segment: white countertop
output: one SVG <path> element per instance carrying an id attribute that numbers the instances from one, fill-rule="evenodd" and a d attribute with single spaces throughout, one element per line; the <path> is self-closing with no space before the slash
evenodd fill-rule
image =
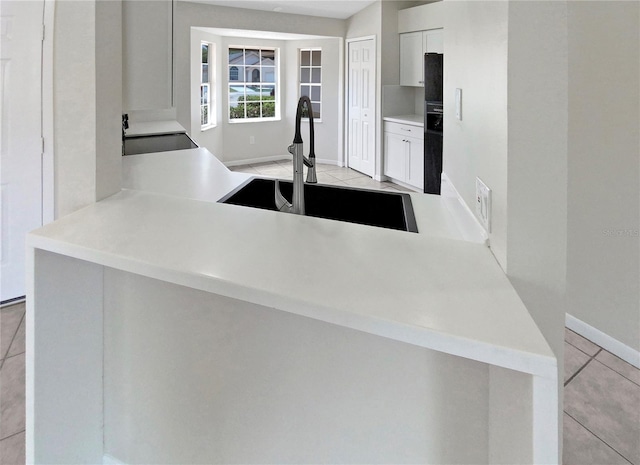
<path id="1" fill-rule="evenodd" d="M 415 126 L 424 127 L 424 117 L 421 115 L 411 114 L 409 115 L 390 116 L 386 116 L 382 119 L 385 121 L 394 122 L 402 124 L 407 124 Z"/>
<path id="2" fill-rule="evenodd" d="M 165 120 L 161 121 L 139 122 L 129 121 L 129 128 L 125 131 L 127 136 L 154 135 L 182 133 L 186 132 L 185 128 L 176 121 L 172 120 Z"/>
<path id="3" fill-rule="evenodd" d="M 123 160 L 132 171 L 125 180 L 149 191 L 125 190 L 29 234 L 29 246 L 186 286 L 235 298 L 467 358 L 538 375 L 555 377 L 556 361 L 548 345 L 486 245 L 465 242 L 439 201 L 428 195 L 414 206 L 421 234 L 417 234 L 212 202 L 222 193 L 244 181 L 247 177 L 229 171 L 203 148 L 186 151 L 128 157 Z M 160 172 L 172 173 L 176 181 L 165 186 L 153 182 L 154 172 L 142 173 L 137 171 L 146 159 Z M 203 179 L 183 184 L 190 169 L 174 170 L 177 165 L 196 167 Z"/>

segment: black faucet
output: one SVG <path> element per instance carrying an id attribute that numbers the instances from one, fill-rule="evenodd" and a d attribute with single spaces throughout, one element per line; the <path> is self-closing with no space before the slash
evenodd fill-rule
<path id="1" fill-rule="evenodd" d="M 304 195 L 303 167 L 305 164 L 308 168 L 306 183 L 317 183 L 315 154 L 314 149 L 314 125 L 312 105 L 309 97 L 304 96 L 299 99 L 297 108 L 296 117 L 295 133 L 293 143 L 288 147 L 288 151 L 293 155 L 293 194 L 292 203 L 289 203 L 281 194 L 278 179 L 275 183 L 275 197 L 276 205 L 279 210 L 299 214 L 305 214 Z M 301 124 L 303 108 L 306 103 L 309 120 L 310 136 L 310 149 L 308 158 L 303 155 L 303 141 L 301 135 Z"/>

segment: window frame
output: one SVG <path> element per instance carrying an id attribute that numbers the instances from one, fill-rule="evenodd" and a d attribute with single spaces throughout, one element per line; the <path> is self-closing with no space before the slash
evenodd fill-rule
<path id="1" fill-rule="evenodd" d="M 229 124 L 277 121 L 281 120 L 280 52 L 279 47 L 244 45 L 235 45 L 229 44 L 227 48 L 226 60 L 227 102 L 227 116 Z M 247 105 L 243 108 L 245 117 L 232 117 L 232 108 L 239 106 L 236 99 L 236 106 L 232 106 L 232 94 L 231 90 L 234 86 L 243 88 L 244 95 L 237 96 L 247 98 L 247 89 L 251 87 L 261 87 L 257 94 L 262 97 L 259 101 L 261 115 L 263 111 L 263 103 L 274 103 L 274 116 L 247 117 Z M 231 50 L 242 50 L 242 64 L 230 62 Z M 257 63 L 247 63 L 247 50 L 257 50 L 259 54 Z M 262 51 L 273 52 L 274 65 L 264 65 Z M 264 96 L 262 90 L 264 86 L 273 87 L 273 100 L 269 99 L 264 100 Z M 252 75 L 258 70 L 259 81 L 247 80 L 247 68 L 251 68 Z M 273 81 L 263 80 L 269 74 L 265 72 L 273 67 Z M 237 73 L 238 79 L 242 76 L 243 80 L 232 80 L 231 72 Z"/>
<path id="2" fill-rule="evenodd" d="M 214 66 L 215 60 L 211 58 L 215 53 L 215 44 L 207 41 L 200 41 L 200 62 L 199 67 L 200 79 L 199 77 L 200 85 L 200 129 L 203 131 L 217 126 L 215 106 L 215 99 L 212 92 L 215 88 L 214 82 L 215 72 Z M 207 56 L 207 63 L 202 62 L 202 51 L 204 46 L 208 47 Z M 202 117 L 203 106 L 206 106 L 208 119 L 207 123 L 203 124 Z M 205 63 L 207 66 L 207 75 L 208 79 L 205 83 L 203 79 L 203 70 Z M 203 88 L 207 88 L 207 102 L 203 104 Z"/>
<path id="3" fill-rule="evenodd" d="M 323 105 L 323 94 L 322 89 L 323 85 L 322 58 L 323 52 L 321 47 L 307 47 L 298 49 L 298 99 L 303 95 L 302 90 L 302 86 L 316 87 L 320 89 L 320 100 L 313 100 L 310 95 L 308 95 L 312 103 L 319 104 L 319 116 L 314 116 L 314 122 L 322 123 Z M 303 69 L 309 70 L 309 81 L 313 81 L 313 70 L 316 69 L 320 70 L 320 82 L 302 82 Z M 314 65 L 313 63 L 313 52 L 320 52 L 320 65 Z M 310 52 L 309 65 L 303 65 L 303 60 L 302 56 L 303 52 Z M 308 121 L 309 117 L 303 117 L 303 121 Z M 311 88 L 309 94 L 312 93 Z"/>

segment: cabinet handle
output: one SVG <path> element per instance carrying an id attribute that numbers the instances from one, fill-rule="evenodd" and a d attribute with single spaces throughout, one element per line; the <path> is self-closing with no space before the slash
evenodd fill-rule
<path id="1" fill-rule="evenodd" d="M 409 132 L 413 131 L 411 129 L 401 128 L 401 130 Z"/>

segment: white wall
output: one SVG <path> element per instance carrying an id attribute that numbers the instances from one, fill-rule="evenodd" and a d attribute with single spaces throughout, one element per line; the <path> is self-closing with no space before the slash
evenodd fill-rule
<path id="1" fill-rule="evenodd" d="M 120 1 L 97 1 L 96 6 L 96 48 L 95 52 L 96 70 L 96 200 L 101 200 L 119 191 L 121 187 L 122 166 L 121 135 L 122 127 L 121 123 L 123 82 L 121 78 L 122 74 L 122 5 Z"/>
<path id="2" fill-rule="evenodd" d="M 342 38 L 332 38 L 295 41 L 287 41 L 285 48 L 287 67 L 284 74 L 284 78 L 287 83 L 285 90 L 287 104 L 283 115 L 289 123 L 287 131 L 288 144 L 292 143 L 295 130 L 296 103 L 299 97 L 299 49 L 304 48 L 320 47 L 322 51 L 322 95 L 321 122 L 314 121 L 315 141 L 315 153 L 318 161 L 322 163 L 338 164 L 342 161 L 343 137 L 343 125 L 342 112 L 343 90 L 342 85 L 344 72 L 343 67 L 344 59 L 343 52 L 344 42 Z M 308 138 L 308 122 L 304 121 L 302 131 L 305 155 L 309 153 Z"/>
<path id="3" fill-rule="evenodd" d="M 223 154 L 223 133 L 221 123 L 224 115 L 223 111 L 222 100 L 223 93 L 222 76 L 224 50 L 221 37 L 193 27 L 191 31 L 190 54 L 190 69 L 191 73 L 190 86 L 190 125 L 185 127 L 190 135 L 200 147 L 205 147 L 213 154 L 220 158 Z M 216 118 L 216 125 L 202 131 L 200 110 L 201 54 L 200 44 L 204 41 L 212 44 L 209 72 L 213 79 L 210 89 L 210 96 L 212 103 L 211 114 Z"/>
<path id="4" fill-rule="evenodd" d="M 217 28 L 294 33 L 324 36 L 344 37 L 345 24 L 343 20 L 230 8 L 185 2 L 178 2 L 176 6 L 174 27 L 175 43 L 175 100 L 178 120 L 184 127 L 193 128 L 193 97 L 190 90 L 192 81 L 190 61 L 192 53 L 191 27 Z M 281 121 L 250 123 L 229 123 L 226 109 L 228 96 L 224 90 L 228 83 L 224 58 L 228 44 L 258 46 L 276 46 L 280 48 L 280 69 L 283 76 L 287 71 L 287 46 L 285 42 L 260 39 L 229 38 L 221 38 L 217 56 L 218 73 L 222 78 L 218 84 L 218 92 L 219 112 L 218 127 L 196 137 L 219 158 L 226 162 L 278 156 L 287 157 L 287 147 L 293 138 L 292 121 L 288 118 L 289 108 L 297 102 L 289 101 L 290 95 L 287 87 L 281 87 Z M 255 144 L 250 144 L 250 136 L 255 137 Z"/>
<path id="5" fill-rule="evenodd" d="M 54 54 L 53 73 L 54 97 L 55 191 L 55 216 L 60 217 L 114 193 L 120 189 L 121 135 L 120 131 L 122 83 L 120 70 L 121 56 L 121 32 L 120 1 L 115 1 L 108 5 L 93 1 L 58 0 L 55 4 Z"/>
<path id="6" fill-rule="evenodd" d="M 569 119 L 567 312 L 635 350 L 640 351 L 639 229 L 640 111 L 640 10 L 638 2 L 569 2 Z"/>
<path id="7" fill-rule="evenodd" d="M 445 3 L 444 20 L 444 109 L 445 115 L 443 139 L 443 171 L 450 179 L 466 203 L 475 211 L 475 178 L 480 177 L 492 190 L 492 229 L 489 235 L 492 251 L 502 266 L 506 267 L 507 249 L 507 52 L 508 16 L 509 2 L 482 2 L 452 1 Z M 462 121 L 455 119 L 455 88 L 462 88 Z"/>

